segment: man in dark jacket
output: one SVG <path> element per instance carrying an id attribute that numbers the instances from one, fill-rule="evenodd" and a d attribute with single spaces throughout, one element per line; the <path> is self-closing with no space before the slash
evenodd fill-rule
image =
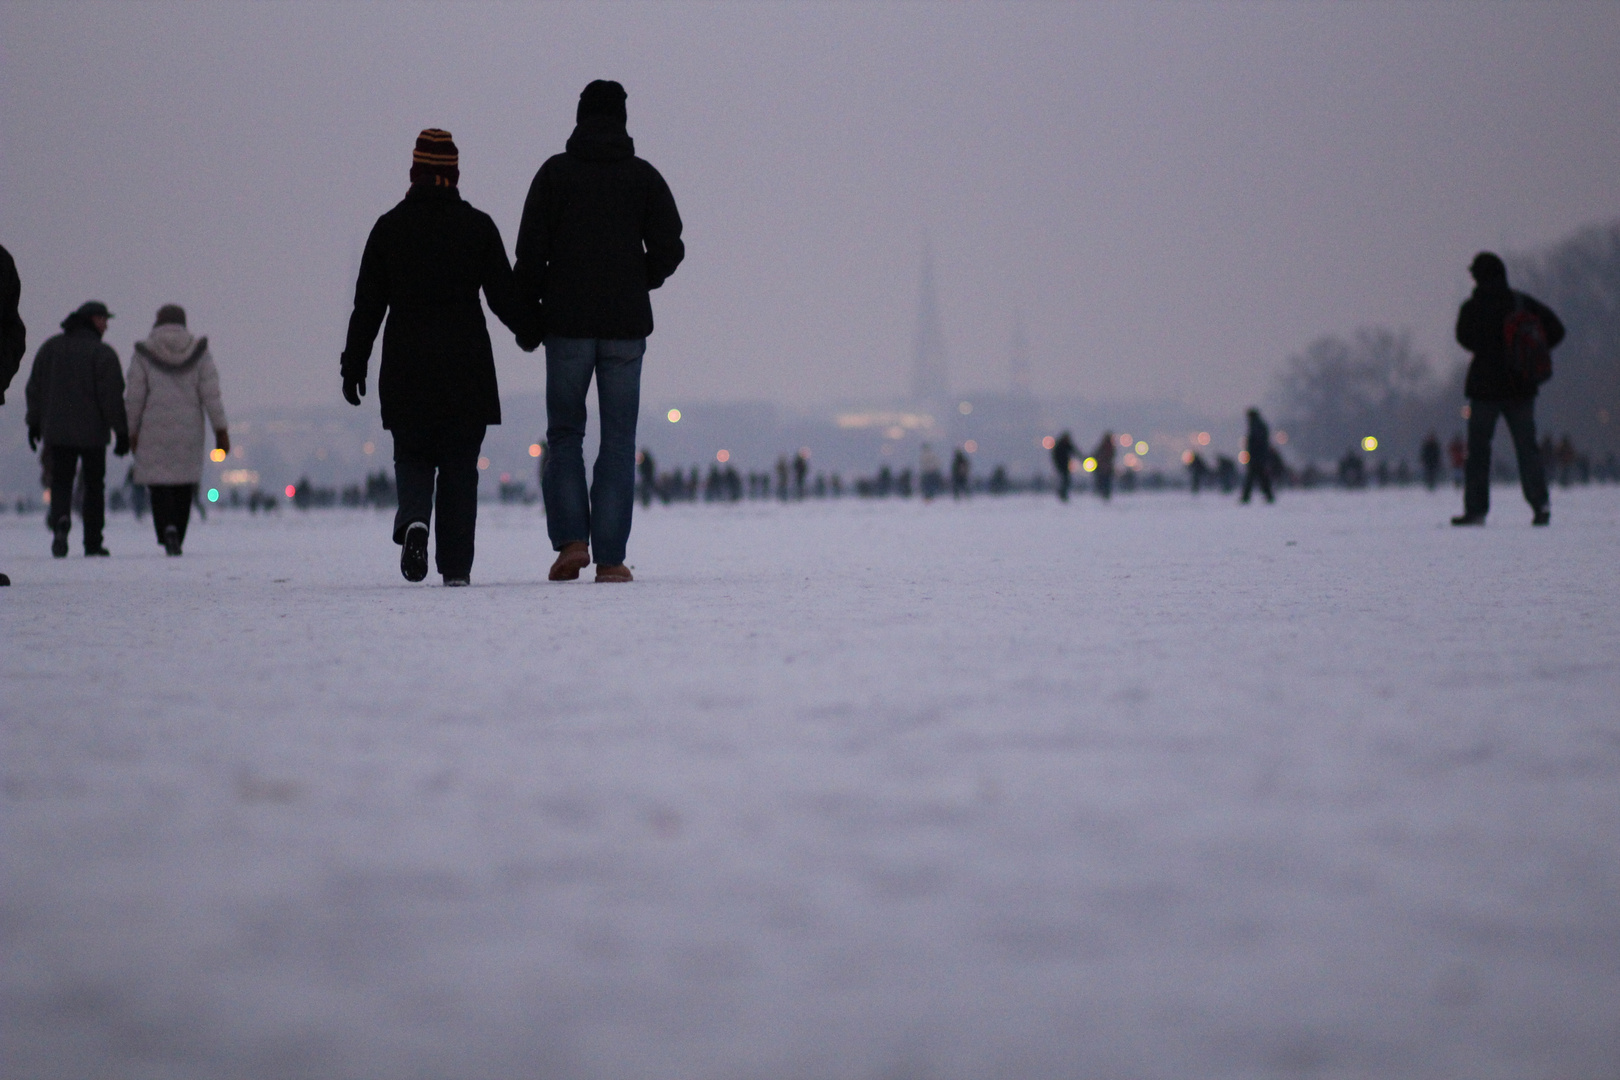
<path id="1" fill-rule="evenodd" d="M 84 548 L 87 557 L 110 554 L 104 546 L 106 446 L 110 435 L 116 438 L 114 453 L 121 457 L 130 450 L 122 370 L 116 352 L 101 340 L 112 316 L 104 303 L 89 300 L 61 323 L 63 332 L 44 342 L 37 355 L 26 388 L 26 420 L 30 449 L 45 443 L 51 474 L 49 521 L 53 534 L 52 555 L 59 558 L 67 555 L 75 474 L 82 464 Z"/>
<path id="2" fill-rule="evenodd" d="M 4 247 L 0 245 L 0 405 L 4 404 L 6 391 L 17 371 L 26 349 L 26 328 L 20 317 L 20 281 L 13 258 Z M 0 587 L 11 585 L 9 577 L 0 572 Z"/>
<path id="3" fill-rule="evenodd" d="M 1477 287 L 1460 308 L 1455 334 L 1457 342 L 1473 354 L 1464 385 L 1469 407 L 1464 513 L 1452 519 L 1453 526 L 1483 525 L 1488 512 L 1492 443 L 1498 417 L 1504 418 L 1514 442 L 1523 492 L 1533 511 L 1535 526 L 1546 526 L 1550 521 L 1550 505 L 1543 463 L 1536 443 L 1534 407 L 1538 386 L 1515 375 L 1509 366 L 1504 332 L 1509 316 L 1521 309 L 1538 318 L 1549 348 L 1557 346 L 1565 337 L 1565 328 L 1554 312 L 1535 299 L 1509 287 L 1504 261 L 1492 252 L 1480 252 L 1469 267 Z"/>
<path id="4" fill-rule="evenodd" d="M 518 296 L 503 241 L 492 219 L 459 197 L 459 153 L 448 131 L 427 128 L 417 137 L 407 197 L 375 223 L 363 255 L 341 368 L 344 398 L 357 407 L 362 400 L 373 343 L 387 313 L 378 382 L 382 424 L 393 434 L 398 502 L 393 539 L 402 546 L 401 571 L 412 582 L 426 578 L 428 523 L 437 509 L 435 563 L 446 585 L 468 585 L 474 556 L 479 456 L 487 425 L 501 423 L 501 411 L 492 350 L 479 293 L 528 352 L 538 347 L 540 313 Z"/>
<path id="5" fill-rule="evenodd" d="M 1240 503 L 1247 504 L 1257 483 L 1267 502 L 1274 502 L 1271 478 L 1273 450 L 1269 430 L 1258 409 L 1251 407 L 1247 412 L 1247 428 L 1245 449 L 1248 456 Z"/>
<path id="6" fill-rule="evenodd" d="M 515 273 L 524 296 L 543 300 L 546 313 L 548 451 L 543 464 L 543 489 L 550 540 L 559 554 L 548 575 L 553 580 L 574 580 L 595 554 L 598 581 L 630 581 L 632 576 L 624 563 L 634 503 L 636 426 L 639 410 L 639 380 L 647 337 L 653 328 L 649 290 L 659 288 L 684 258 L 681 221 L 668 185 L 653 166 L 634 155 L 634 145 L 626 129 L 626 94 L 620 83 L 597 80 L 580 95 L 576 126 L 564 152 L 545 161 L 530 187 L 517 240 Z M 597 381 L 601 442 L 592 482 L 587 492 L 583 455 L 587 394 L 593 375 Z"/>

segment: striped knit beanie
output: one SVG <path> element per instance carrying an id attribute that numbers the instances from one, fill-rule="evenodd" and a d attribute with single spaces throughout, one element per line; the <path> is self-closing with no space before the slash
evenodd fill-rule
<path id="1" fill-rule="evenodd" d="M 430 128 L 422 131 L 417 138 L 413 155 L 410 176 L 411 183 L 435 186 L 456 187 L 459 179 L 459 153 L 450 133 L 442 129 Z"/>

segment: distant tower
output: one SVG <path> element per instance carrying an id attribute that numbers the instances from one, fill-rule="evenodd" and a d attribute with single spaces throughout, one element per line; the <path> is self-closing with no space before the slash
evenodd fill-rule
<path id="1" fill-rule="evenodd" d="M 1012 395 L 1020 397 L 1030 396 L 1031 384 L 1029 356 L 1029 347 L 1022 312 L 1015 312 L 1009 367 L 1009 372 Z"/>
<path id="2" fill-rule="evenodd" d="M 934 272 L 934 261 L 931 243 L 925 240 L 921 276 L 917 328 L 914 343 L 914 363 L 912 375 L 912 398 L 919 403 L 940 402 L 950 396 L 944 342 L 937 300 Z"/>

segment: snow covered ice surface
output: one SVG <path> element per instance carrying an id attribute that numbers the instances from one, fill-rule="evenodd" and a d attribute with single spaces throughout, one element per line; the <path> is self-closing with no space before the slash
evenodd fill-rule
<path id="1" fill-rule="evenodd" d="M 1450 529 L 1455 492 L 1285 493 L 1275 507 L 1173 493 L 1064 504 L 1031 497 L 679 507 L 637 512 L 631 586 L 546 583 L 549 547 L 535 509 L 483 506 L 472 589 L 405 584 L 384 513 L 282 511 L 270 520 L 217 512 L 194 526 L 183 559 L 165 559 L 146 525 L 115 514 L 104 559 L 53 561 L 37 519 L 0 515 L 0 564 L 17 584 L 1 592 L 0 993 L 4 1077 L 641 1080 L 1295 1077 L 1615 1078 L 1620 1060 L 1620 488 L 1556 490 L 1553 528 L 1533 531 L 1518 493 L 1499 487 L 1489 527 Z"/>

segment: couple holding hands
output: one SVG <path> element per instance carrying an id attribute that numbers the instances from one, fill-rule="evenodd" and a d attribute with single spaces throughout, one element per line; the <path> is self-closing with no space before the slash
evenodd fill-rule
<path id="1" fill-rule="evenodd" d="M 365 393 L 372 344 L 386 317 L 378 386 L 383 426 L 392 433 L 399 503 L 392 536 L 402 546 L 401 571 L 410 582 L 426 578 L 429 523 L 435 523 L 435 562 L 446 586 L 468 585 L 473 564 L 479 456 L 487 426 L 502 420 L 496 374 L 480 294 L 526 352 L 545 345 L 547 426 L 542 488 L 550 539 L 557 554 L 549 579 L 572 580 L 595 559 L 597 582 L 630 582 L 625 556 L 634 503 L 635 441 L 642 359 L 653 324 L 649 292 L 659 287 L 683 260 L 682 224 L 672 194 L 656 168 L 636 156 L 626 125 L 626 92 L 618 82 L 597 80 L 583 89 L 567 150 L 545 161 L 529 187 L 512 265 L 493 219 L 459 197 L 459 154 L 449 132 L 428 128 L 417 137 L 406 197 L 377 221 L 364 249 L 342 363 L 343 396 L 357 406 Z M 587 485 L 583 453 L 587 392 L 595 376 L 602 436 L 592 479 Z"/>

